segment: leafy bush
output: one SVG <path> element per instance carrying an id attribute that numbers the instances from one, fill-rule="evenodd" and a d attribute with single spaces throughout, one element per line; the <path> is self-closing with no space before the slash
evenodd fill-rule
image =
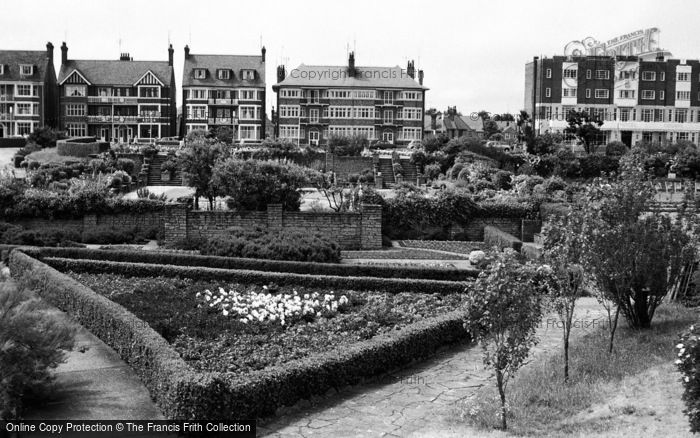
<path id="1" fill-rule="evenodd" d="M 510 190 L 512 187 L 512 183 L 513 173 L 508 171 L 500 170 L 491 175 L 491 180 L 495 186 L 499 190 Z"/>
<path id="2" fill-rule="evenodd" d="M 681 382 L 684 388 L 684 392 L 682 398 L 685 403 L 686 407 L 683 411 L 689 418 L 691 432 L 695 433 L 700 431 L 700 369 L 697 365 L 700 361 L 700 329 L 693 324 L 686 332 L 682 334 L 676 347 L 678 350 L 678 358 L 675 362 L 682 376 Z"/>
<path id="3" fill-rule="evenodd" d="M 0 243 L 16 245 L 45 246 L 55 247 L 56 246 L 81 246 L 75 242 L 81 241 L 78 233 L 69 230 L 51 229 L 26 230 L 18 226 L 2 223 L 0 227 L 2 231 L 2 235 L 0 235 Z"/>
<path id="4" fill-rule="evenodd" d="M 42 147 L 52 147 L 56 146 L 56 141 L 61 138 L 65 138 L 62 132 L 53 129 L 49 127 L 44 126 L 37 129 L 31 133 L 28 137 L 28 141 L 32 143 L 36 144 Z"/>
<path id="5" fill-rule="evenodd" d="M 605 150 L 607 156 L 615 157 L 619 157 L 625 154 L 628 150 L 627 146 L 623 143 L 619 141 L 614 141 L 606 144 L 606 152 Z"/>
<path id="6" fill-rule="evenodd" d="M 268 231 L 260 228 L 252 229 L 244 229 L 232 228 L 227 231 L 226 235 L 211 238 L 201 247 L 201 253 L 207 255 L 214 255 L 230 257 L 241 257 L 283 260 L 322 262 L 329 262 L 336 263 L 340 261 L 340 248 L 337 243 L 317 234 L 287 231 L 282 232 Z"/>
<path id="7" fill-rule="evenodd" d="M 65 361 L 65 350 L 73 349 L 75 329 L 51 315 L 39 300 L 20 290 L 12 283 L 5 281 L 0 284 L 0 368 L 0 419 L 4 420 L 21 418 L 26 407 L 44 398 L 53 378 L 50 370 Z"/>
<path id="8" fill-rule="evenodd" d="M 364 149 L 369 147 L 369 142 L 366 137 L 361 136 L 343 137 L 344 136 L 331 135 L 328 141 L 328 151 L 339 156 L 359 156 Z"/>

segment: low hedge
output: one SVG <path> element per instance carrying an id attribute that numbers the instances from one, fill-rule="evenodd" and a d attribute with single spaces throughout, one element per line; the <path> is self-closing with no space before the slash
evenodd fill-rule
<path id="1" fill-rule="evenodd" d="M 514 236 L 501 230 L 496 227 L 488 225 L 484 227 L 484 242 L 489 246 L 495 246 L 500 249 L 511 248 L 519 252 L 522 246 L 522 241 Z"/>
<path id="2" fill-rule="evenodd" d="M 144 322 L 122 307 L 56 270 L 18 250 L 13 250 L 10 259 L 11 272 L 28 286 L 35 288 L 42 297 L 70 315 L 113 348 L 134 368 L 168 419 L 196 419 L 221 420 L 259 417 L 271 414 L 280 406 L 291 405 L 302 399 L 361 382 L 366 378 L 377 376 L 432 354 L 443 345 L 469 339 L 462 323 L 463 315 L 460 311 L 418 322 L 400 330 L 341 348 L 247 374 L 195 372 L 185 363 L 166 341 Z"/>
<path id="3" fill-rule="evenodd" d="M 61 140 L 57 141 L 57 155 L 64 156 L 87 157 L 93 154 L 97 154 L 109 151 L 109 143 L 105 142 L 98 142 L 93 138 L 87 137 L 89 138 L 73 138 L 65 140 Z"/>
<path id="4" fill-rule="evenodd" d="M 24 147 L 27 143 L 26 138 L 22 137 L 15 138 L 0 138 L 0 148 L 20 148 Z"/>
<path id="5" fill-rule="evenodd" d="M 46 257 L 41 260 L 62 271 L 72 271 L 95 274 L 110 273 L 133 277 L 154 277 L 159 276 L 187 278 L 209 281 L 267 284 L 272 282 L 282 286 L 287 285 L 326 288 L 330 290 L 341 289 L 380 291 L 390 293 L 400 293 L 404 292 L 449 294 L 454 293 L 464 293 L 468 286 L 468 282 L 441 281 L 435 280 L 362 277 L 347 277 L 323 275 L 309 275 L 303 274 L 215 268 L 165 265 L 108 261 L 80 260 L 66 258 Z"/>
<path id="6" fill-rule="evenodd" d="M 411 266 L 402 267 L 386 266 L 351 265 L 344 264 L 299 262 L 197 255 L 176 253 L 141 251 L 124 251 L 72 248 L 43 248 L 27 250 L 38 257 L 56 257 L 78 259 L 101 260 L 123 262 L 132 262 L 184 266 L 196 266 L 225 269 L 239 269 L 272 272 L 278 272 L 317 275 L 417 279 L 453 281 L 464 281 L 470 278 L 477 278 L 480 271 L 475 269 L 438 269 L 429 267 Z"/>

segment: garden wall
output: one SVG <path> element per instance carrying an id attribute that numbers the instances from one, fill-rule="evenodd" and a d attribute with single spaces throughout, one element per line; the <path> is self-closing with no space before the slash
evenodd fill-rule
<path id="1" fill-rule="evenodd" d="M 87 215 L 80 219 L 36 219 L 32 218 L 13 220 L 12 222 L 27 229 L 60 229 L 66 231 L 73 231 L 79 233 L 93 229 L 98 226 L 114 228 L 116 230 L 123 230 L 127 231 L 136 227 L 143 229 L 157 228 L 162 232 L 163 222 L 163 212 L 149 212 L 136 214 L 126 213 L 111 215 Z"/>
<path id="2" fill-rule="evenodd" d="M 108 151 L 110 146 L 108 142 L 98 142 L 92 137 L 83 137 L 79 138 L 72 138 L 65 140 L 57 140 L 57 155 L 64 156 L 87 157 L 92 154 L 96 154 Z"/>
<path id="3" fill-rule="evenodd" d="M 164 216 L 164 242 L 173 242 L 184 238 L 207 237 L 223 233 L 227 229 L 233 227 L 251 228 L 257 226 L 275 231 L 289 230 L 290 231 L 315 232 L 338 242 L 342 249 L 381 249 L 381 206 L 364 205 L 362 213 L 338 213 L 292 212 L 283 211 L 281 204 L 269 204 L 266 212 L 196 211 L 188 210 L 182 205 L 170 206 Z"/>
<path id="4" fill-rule="evenodd" d="M 472 219 L 466 226 L 462 226 L 455 224 L 451 226 L 450 235 L 453 239 L 458 234 L 463 233 L 467 236 L 465 240 L 472 241 L 484 241 L 484 226 L 493 226 L 515 236 L 521 236 L 522 230 L 522 224 L 523 220 L 520 218 L 508 218 L 486 217 Z"/>

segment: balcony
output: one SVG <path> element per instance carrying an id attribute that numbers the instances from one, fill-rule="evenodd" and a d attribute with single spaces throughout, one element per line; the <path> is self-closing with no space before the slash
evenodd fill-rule
<path id="1" fill-rule="evenodd" d="M 64 117 L 67 122 L 86 122 L 88 119 L 86 115 L 65 115 Z"/>
<path id="2" fill-rule="evenodd" d="M 402 120 L 398 119 L 389 120 L 381 119 L 375 119 L 375 125 L 388 126 L 401 126 L 403 125 Z"/>
<path id="3" fill-rule="evenodd" d="M 14 96 L 11 94 L 0 94 L 0 101 L 14 101 Z"/>
<path id="4" fill-rule="evenodd" d="M 238 105 L 238 99 L 208 99 L 208 105 L 212 105 L 235 106 Z"/>
<path id="5" fill-rule="evenodd" d="M 300 105 L 322 105 L 320 106 L 330 105 L 330 100 L 327 98 L 301 98 L 300 101 Z"/>
<path id="6" fill-rule="evenodd" d="M 375 102 L 375 106 L 390 107 L 399 107 L 404 106 L 404 104 L 403 100 L 400 100 L 396 99 L 392 100 L 376 99 Z"/>
<path id="7" fill-rule="evenodd" d="M 132 96 L 88 96 L 88 103 L 100 103 L 111 104 L 134 105 L 138 103 L 138 97 Z"/>
<path id="8" fill-rule="evenodd" d="M 108 123 L 112 124 L 135 123 L 139 123 L 139 116 L 127 116 L 113 115 L 115 116 L 107 115 L 89 115 L 86 120 L 90 123 Z"/>
<path id="9" fill-rule="evenodd" d="M 238 119 L 236 118 L 209 118 L 208 120 L 208 124 L 211 125 L 237 125 L 238 123 Z"/>
<path id="10" fill-rule="evenodd" d="M 328 118 L 319 117 L 317 118 L 306 117 L 302 117 L 299 119 L 299 123 L 303 125 L 327 125 L 330 123 L 329 122 Z"/>

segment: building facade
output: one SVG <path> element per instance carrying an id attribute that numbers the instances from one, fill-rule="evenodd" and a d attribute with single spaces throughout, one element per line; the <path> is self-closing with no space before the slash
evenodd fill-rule
<path id="1" fill-rule="evenodd" d="M 49 42 L 46 46 L 46 51 L 22 51 L 0 50 L 0 138 L 19 136 L 26 136 L 37 128 L 44 126 L 54 127 L 58 126 L 57 113 L 56 76 L 53 61 L 54 46 Z"/>
<path id="2" fill-rule="evenodd" d="M 126 53 L 121 54 L 119 60 L 73 60 L 68 58 L 68 48 L 64 42 L 61 47 L 62 55 L 58 83 L 60 126 L 70 136 L 94 136 L 106 141 L 132 142 L 130 141 L 176 136 L 176 89 L 173 66 L 173 51 L 172 44 L 168 50 L 168 61 L 135 61 Z"/>
<path id="3" fill-rule="evenodd" d="M 535 58 L 525 66 L 525 110 L 534 115 L 536 132 L 562 132 L 567 125 L 566 117 L 570 110 L 584 110 L 603 122 L 598 143 L 621 141 L 629 146 L 642 142 L 661 144 L 686 140 L 700 145 L 700 60 L 667 59 L 668 52 L 659 52 L 658 56 L 555 56 L 551 58 Z"/>
<path id="4" fill-rule="evenodd" d="M 266 49 L 262 47 L 260 56 L 224 55 L 200 55 L 191 53 L 190 48 L 186 45 L 183 73 L 183 134 L 199 129 L 214 130 L 225 126 L 232 130 L 234 141 L 256 143 L 265 138 L 266 125 L 265 56 Z"/>
<path id="5" fill-rule="evenodd" d="M 421 141 L 423 136 L 423 116 L 425 112 L 425 92 L 429 89 L 423 86 L 424 71 L 416 71 L 413 61 L 409 62 L 406 70 L 397 67 L 356 67 L 354 55 L 351 51 L 347 66 L 308 66 L 303 64 L 287 73 L 284 66 L 277 66 L 277 84 L 272 87 L 277 95 L 277 110 L 275 114 L 275 135 L 279 138 L 306 145 L 326 145 L 330 136 L 364 136 L 369 140 L 401 145 L 407 145 L 415 141 Z"/>

